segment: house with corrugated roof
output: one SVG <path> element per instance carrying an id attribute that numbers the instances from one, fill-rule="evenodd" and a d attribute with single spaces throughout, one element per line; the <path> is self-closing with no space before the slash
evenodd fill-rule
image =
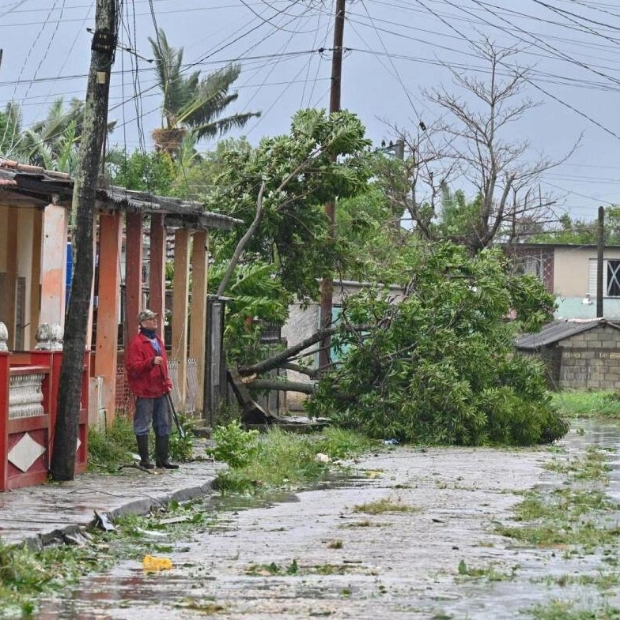
<path id="1" fill-rule="evenodd" d="M 539 356 L 545 365 L 548 384 L 551 389 L 575 389 L 620 390 L 620 324 L 600 318 L 598 319 L 570 319 L 553 321 L 538 332 L 523 335 L 516 340 L 516 349 L 522 353 Z"/>
<path id="2" fill-rule="evenodd" d="M 207 259 L 208 231 L 214 228 L 230 230 L 239 220 L 204 210 L 203 204 L 100 184 L 96 194 L 93 255 L 97 264 L 90 307 L 83 387 L 83 414 L 80 420 L 80 465 L 85 466 L 88 422 L 113 421 L 117 400 L 117 383 L 122 374 L 122 348 L 137 328 L 136 317 L 145 304 L 162 316 L 165 312 L 166 234 L 174 232 L 171 338 L 169 344 L 171 365 L 175 370 L 175 401 L 182 410 L 188 398 L 188 366 L 193 359 L 194 383 L 203 386 L 207 351 Z M 0 158 L 0 338 L 0 490 L 31 483 L 46 475 L 60 364 L 67 288 L 68 240 L 73 184 L 69 175 Z M 149 240 L 149 270 L 143 270 L 145 237 Z M 202 408 L 203 389 L 192 395 Z M 192 293 L 188 285 L 192 271 Z M 121 288 L 125 293 L 121 304 Z"/>

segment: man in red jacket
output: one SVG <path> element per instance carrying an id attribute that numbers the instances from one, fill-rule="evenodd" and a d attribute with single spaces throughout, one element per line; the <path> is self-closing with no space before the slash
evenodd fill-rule
<path id="1" fill-rule="evenodd" d="M 167 395 L 173 387 L 168 374 L 167 358 L 164 343 L 157 334 L 158 315 L 149 309 L 145 309 L 138 314 L 139 332 L 130 342 L 125 355 L 125 363 L 129 388 L 136 398 L 135 414 L 133 424 L 140 456 L 140 466 L 147 469 L 152 469 L 154 464 L 150 463 L 148 445 L 149 428 L 152 423 L 156 438 L 156 464 L 157 468 L 178 469 L 178 465 L 169 462 L 169 437 L 171 430 L 171 415 L 168 408 Z"/>

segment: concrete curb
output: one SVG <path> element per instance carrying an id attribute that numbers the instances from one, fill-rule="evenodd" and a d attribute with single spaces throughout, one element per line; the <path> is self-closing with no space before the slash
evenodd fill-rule
<path id="1" fill-rule="evenodd" d="M 113 520 L 117 517 L 127 514 L 143 515 L 155 508 L 161 508 L 174 501 L 185 502 L 198 498 L 208 496 L 214 491 L 214 478 L 201 485 L 195 485 L 184 488 L 177 489 L 169 493 L 161 493 L 157 495 L 130 501 L 109 510 L 93 509 L 99 514 L 104 514 Z M 39 551 L 52 544 L 73 544 L 68 538 L 81 536 L 84 531 L 96 527 L 97 517 L 93 516 L 89 521 L 73 523 L 63 527 L 25 537 L 21 542 L 8 543 L 9 547 L 22 545 L 34 551 Z"/>

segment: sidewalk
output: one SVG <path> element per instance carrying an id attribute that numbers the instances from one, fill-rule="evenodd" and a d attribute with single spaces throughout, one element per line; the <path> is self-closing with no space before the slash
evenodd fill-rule
<path id="1" fill-rule="evenodd" d="M 25 542 L 33 546 L 41 546 L 92 523 L 95 518 L 95 511 L 112 516 L 124 513 L 144 514 L 154 507 L 165 504 L 173 500 L 184 501 L 209 494 L 218 467 L 212 462 L 206 460 L 180 465 L 179 470 L 155 470 L 156 474 L 147 473 L 136 468 L 124 468 L 117 474 L 87 473 L 76 476 L 75 480 L 63 483 L 51 483 L 0 493 L 0 541 L 5 544 Z"/>

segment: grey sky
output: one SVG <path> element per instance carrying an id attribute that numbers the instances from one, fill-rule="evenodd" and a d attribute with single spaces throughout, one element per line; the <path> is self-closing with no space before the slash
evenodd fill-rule
<path id="1" fill-rule="evenodd" d="M 390 136 L 389 124 L 415 128 L 421 118 L 429 125 L 439 113 L 421 97 L 421 89 L 443 84 L 450 88 L 450 75 L 440 63 L 448 63 L 460 71 L 481 69 L 470 45 L 487 36 L 502 46 L 521 45 L 520 64 L 533 67 L 533 83 L 525 94 L 542 103 L 514 128 L 514 138 L 530 140 L 532 161 L 543 153 L 557 159 L 568 152 L 581 133 L 585 134 L 580 147 L 567 163 L 545 175 L 544 188 L 565 195 L 564 207 L 575 217 L 594 219 L 597 206 L 619 202 L 620 152 L 620 72 L 617 60 L 620 49 L 620 3 L 615 0 L 359 0 L 348 2 L 344 45 L 349 48 L 344 61 L 342 105 L 361 116 L 370 137 L 377 143 Z M 240 60 L 244 69 L 237 83 L 240 96 L 234 111 L 262 111 L 264 115 L 240 132 L 256 143 L 262 136 L 286 132 L 291 115 L 302 106 L 328 107 L 330 55 L 316 50 L 332 47 L 333 0 L 152 0 L 136 0 L 123 6 L 121 42 L 148 59 L 152 55 L 146 38 L 155 34 L 154 22 L 165 29 L 170 45 L 184 47 L 188 70 L 211 71 L 232 60 Z M 87 0 L 0 0 L 0 47 L 5 51 L 0 73 L 0 106 L 13 99 L 22 105 L 25 125 L 44 117 L 54 98 L 83 97 L 90 54 L 90 36 L 86 29 L 94 27 L 94 2 Z M 160 124 L 159 99 L 150 63 L 119 49 L 111 91 L 110 118 L 119 124 L 111 142 L 131 149 L 151 145 L 150 132 Z"/>

